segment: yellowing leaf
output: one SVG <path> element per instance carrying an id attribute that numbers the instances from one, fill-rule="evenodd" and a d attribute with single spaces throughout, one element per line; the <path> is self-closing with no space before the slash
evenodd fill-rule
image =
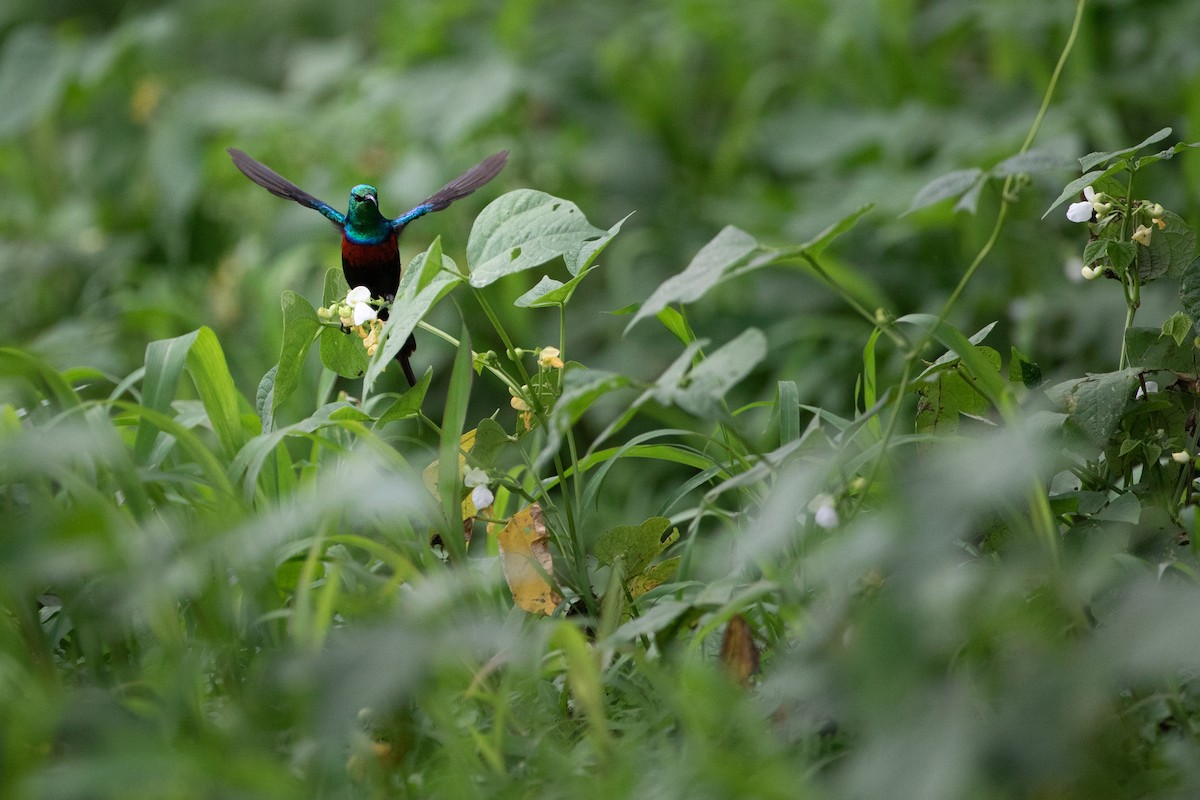
<path id="1" fill-rule="evenodd" d="M 721 643 L 720 659 L 732 677 L 742 686 L 747 686 L 751 675 L 759 669 L 759 653 L 754 643 L 751 628 L 742 615 L 736 615 L 729 621 Z"/>
<path id="2" fill-rule="evenodd" d="M 535 503 L 514 514 L 497 536 L 505 577 L 516 605 L 527 612 L 550 615 L 563 599 L 546 578 L 553 572 L 552 559 L 547 547 L 548 533 L 545 526 L 540 505 Z"/>
<path id="3" fill-rule="evenodd" d="M 634 576 L 630 579 L 627 586 L 630 596 L 635 599 L 672 578 L 677 570 L 682 557 L 675 557 L 666 560 L 649 568 L 642 574 Z"/>

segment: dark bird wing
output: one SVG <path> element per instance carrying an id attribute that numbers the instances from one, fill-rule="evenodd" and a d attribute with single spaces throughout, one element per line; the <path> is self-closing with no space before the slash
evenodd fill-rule
<path id="1" fill-rule="evenodd" d="M 454 201 L 468 195 L 494 178 L 505 166 L 509 152 L 505 150 L 492 155 L 446 185 L 408 212 L 391 221 L 392 228 L 399 228 L 425 214 L 444 209 Z"/>
<path id="2" fill-rule="evenodd" d="M 244 175 L 276 196 L 292 200 L 302 205 L 316 210 L 339 226 L 344 224 L 345 218 L 342 213 L 304 191 L 266 166 L 255 160 L 242 151 L 230 147 L 228 151 L 235 165 Z"/>

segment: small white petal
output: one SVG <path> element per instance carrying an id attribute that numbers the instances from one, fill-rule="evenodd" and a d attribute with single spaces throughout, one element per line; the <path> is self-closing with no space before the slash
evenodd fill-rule
<path id="1" fill-rule="evenodd" d="M 1147 394 L 1151 394 L 1157 392 L 1159 389 L 1158 384 L 1154 381 L 1146 381 L 1145 386 L 1145 391 L 1139 386 L 1135 394 L 1135 399 L 1143 397 Z"/>
<path id="2" fill-rule="evenodd" d="M 476 486 L 472 491 L 471 498 L 473 504 L 477 510 L 481 510 L 491 506 L 494 502 L 494 495 L 486 485 Z"/>
<path id="3" fill-rule="evenodd" d="M 349 291 L 346 298 L 347 304 L 353 305 L 359 303 L 365 303 L 371 299 L 371 294 L 369 289 L 364 286 L 356 286 Z"/>
<path id="4" fill-rule="evenodd" d="M 830 529 L 836 527 L 839 521 L 836 509 L 831 505 L 825 505 L 816 510 L 814 518 L 817 525 L 824 529 Z"/>
<path id="5" fill-rule="evenodd" d="M 377 311 L 371 306 L 365 302 L 356 302 L 353 306 L 353 315 L 352 319 L 354 326 L 360 326 L 365 322 L 377 318 Z"/>
<path id="6" fill-rule="evenodd" d="M 477 468 L 470 468 L 464 473 L 463 478 L 464 486 L 470 488 L 488 484 L 488 476 L 485 470 Z"/>
<path id="7" fill-rule="evenodd" d="M 1087 201 L 1090 203 L 1095 200 L 1096 193 L 1091 185 L 1084 187 L 1083 193 Z"/>
<path id="8" fill-rule="evenodd" d="M 1070 205 L 1067 210 L 1066 216 L 1070 221 L 1078 223 L 1087 222 L 1091 220 L 1094 210 L 1093 206 L 1091 202 L 1077 202 Z"/>
<path id="9" fill-rule="evenodd" d="M 1185 450 L 1185 451 L 1172 452 L 1171 458 L 1177 463 L 1183 464 L 1189 462 L 1192 458 L 1190 453 Z"/>

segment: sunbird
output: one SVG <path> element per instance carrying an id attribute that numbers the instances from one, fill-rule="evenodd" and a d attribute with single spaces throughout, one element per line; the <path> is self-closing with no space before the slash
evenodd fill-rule
<path id="1" fill-rule="evenodd" d="M 273 194 L 316 210 L 342 230 L 342 269 L 349 287 L 366 286 L 375 299 L 394 301 L 402 270 L 397 242 L 407 224 L 426 214 L 444 209 L 456 200 L 468 195 L 494 178 L 505 167 L 508 151 L 501 151 L 485 159 L 402 215 L 389 219 L 379 211 L 377 188 L 367 184 L 360 184 L 352 188 L 345 214 L 309 194 L 261 163 L 234 147 L 227 150 L 237 168 L 247 177 Z M 396 356 L 410 385 L 417 383 L 409 359 L 416 349 L 415 336 L 411 335 Z M 388 314 L 384 308 L 378 316 L 385 320 Z"/>

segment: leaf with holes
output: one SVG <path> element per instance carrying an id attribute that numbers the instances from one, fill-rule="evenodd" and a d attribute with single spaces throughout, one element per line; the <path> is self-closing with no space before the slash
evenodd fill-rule
<path id="1" fill-rule="evenodd" d="M 487 206 L 476 220 L 468 240 L 467 251 L 471 285 L 477 288 L 486 286 L 505 276 L 536 267 L 567 254 L 575 254 L 574 264 L 578 267 L 589 259 L 585 251 L 587 243 L 597 243 L 595 253 L 616 233 L 593 227 L 575 204 L 539 191 L 524 189 L 505 194 Z"/>

